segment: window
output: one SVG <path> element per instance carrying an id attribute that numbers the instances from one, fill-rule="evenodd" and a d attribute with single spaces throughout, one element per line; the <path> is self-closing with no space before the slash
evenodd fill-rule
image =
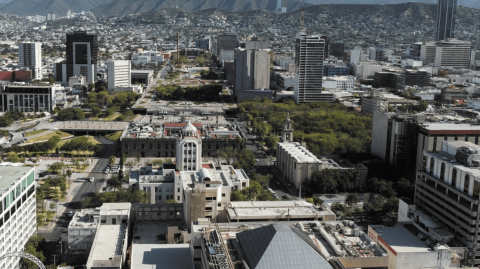
<path id="1" fill-rule="evenodd" d="M 155 188 L 155 192 L 158 192 L 158 188 L 156 186 Z"/>
<path id="2" fill-rule="evenodd" d="M 434 166 L 434 162 L 435 162 L 433 157 L 431 157 L 430 161 L 430 165 L 429 172 L 432 176 L 433 174 Z"/>
<path id="3" fill-rule="evenodd" d="M 159 144 L 161 143 L 157 144 L 157 149 L 161 149 L 161 144 Z"/>
<path id="4" fill-rule="evenodd" d="M 464 183 L 464 192 L 467 193 L 468 193 L 469 189 L 470 180 L 470 176 L 467 174 L 466 176 L 465 174 Z"/>
<path id="5" fill-rule="evenodd" d="M 455 167 L 452 172 L 452 184 L 450 184 L 454 187 L 456 187 L 457 177 L 457 170 Z"/>
<path id="6" fill-rule="evenodd" d="M 149 145 L 150 149 L 153 149 L 153 144 L 151 144 Z"/>
<path id="7" fill-rule="evenodd" d="M 125 147 L 123 148 L 128 149 L 128 143 L 125 143 Z"/>
<path id="8" fill-rule="evenodd" d="M 440 179 L 443 180 L 445 179 L 445 163 L 442 163 L 441 166 L 440 175 Z"/>
<path id="9" fill-rule="evenodd" d="M 145 149 L 145 145 L 143 144 L 141 144 L 141 149 Z"/>
<path id="10" fill-rule="evenodd" d="M 206 212 L 207 211 L 211 211 L 212 209 L 212 207 L 205 207 Z"/>
<path id="11" fill-rule="evenodd" d="M 180 196 L 177 196 L 177 201 L 181 200 L 180 199 Z"/>
<path id="12" fill-rule="evenodd" d="M 225 193 L 222 193 L 222 197 L 226 197 Z"/>
<path id="13" fill-rule="evenodd" d="M 221 207 L 221 203 L 218 203 L 218 207 Z"/>
<path id="14" fill-rule="evenodd" d="M 177 188 L 177 192 L 180 192 L 180 188 Z"/>

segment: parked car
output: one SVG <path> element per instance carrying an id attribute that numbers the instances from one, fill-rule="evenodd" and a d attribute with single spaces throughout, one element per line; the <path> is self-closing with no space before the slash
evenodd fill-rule
<path id="1" fill-rule="evenodd" d="M 88 180 L 91 182 L 95 181 L 94 180 L 94 177 L 92 177 Z"/>
<path id="2" fill-rule="evenodd" d="M 69 211 L 67 215 L 69 216 L 67 217 L 71 217 L 69 218 L 73 217 L 74 213 L 73 211 Z"/>
<path id="3" fill-rule="evenodd" d="M 285 199 L 290 199 L 291 198 L 288 194 L 283 196 L 281 197 Z"/>

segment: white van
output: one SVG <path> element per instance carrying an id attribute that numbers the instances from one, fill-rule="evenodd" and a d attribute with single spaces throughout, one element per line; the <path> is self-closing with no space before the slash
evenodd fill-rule
<path id="1" fill-rule="evenodd" d="M 88 180 L 91 182 L 95 181 L 94 180 L 94 177 L 92 177 Z"/>

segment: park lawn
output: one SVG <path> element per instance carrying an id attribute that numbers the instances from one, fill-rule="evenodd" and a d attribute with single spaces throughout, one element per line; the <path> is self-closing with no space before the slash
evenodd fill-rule
<path id="1" fill-rule="evenodd" d="M 37 207 L 37 226 L 40 227 L 46 226 L 53 218 L 55 214 L 55 211 L 51 211 L 46 208 L 45 206 L 43 214 L 42 211 L 41 205 L 38 209 Z M 46 218 L 46 222 L 45 220 Z"/>
<path id="2" fill-rule="evenodd" d="M 117 112 L 109 116 L 103 118 L 104 121 L 112 121 L 116 119 L 117 117 L 121 115 L 121 114 Z"/>
<path id="3" fill-rule="evenodd" d="M 99 141 L 95 140 L 93 136 L 88 136 L 88 142 L 94 145 L 101 144 Z M 95 153 L 91 151 L 85 151 L 85 153 L 84 153 L 81 151 L 79 151 L 79 155 L 86 156 L 91 156 Z M 60 149 L 66 142 L 71 140 L 72 139 L 67 139 L 59 142 L 56 147 Z M 71 153 L 72 155 L 76 155 L 76 151 L 72 151 Z M 55 152 L 55 149 L 54 151 L 51 152 Z"/>
<path id="4" fill-rule="evenodd" d="M 26 143 L 31 143 L 43 141 L 47 141 L 48 140 L 54 136 L 58 136 L 61 138 L 63 138 L 71 136 L 72 134 L 65 132 L 61 131 L 58 131 L 42 136 L 27 140 Z M 61 132 L 61 135 L 57 134 L 57 132 Z"/>
<path id="5" fill-rule="evenodd" d="M 27 137 L 30 136 L 36 135 L 44 132 L 48 130 L 34 130 L 36 131 L 27 132 L 26 135 Z"/>
<path id="6" fill-rule="evenodd" d="M 116 141 L 118 141 L 122 133 L 122 131 L 119 131 L 111 134 L 109 134 L 105 136 L 106 138 L 115 142 Z"/>

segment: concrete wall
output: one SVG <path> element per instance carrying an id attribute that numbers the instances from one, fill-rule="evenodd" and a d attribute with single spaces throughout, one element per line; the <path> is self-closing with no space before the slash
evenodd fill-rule
<path id="1" fill-rule="evenodd" d="M 270 55 L 267 50 L 255 50 L 235 49 L 235 64 L 234 95 L 238 95 L 239 91 L 255 89 L 270 89 Z"/>
<path id="2" fill-rule="evenodd" d="M 338 260 L 347 268 L 370 268 L 383 267 L 387 267 L 388 265 L 388 257 L 384 256 L 386 257 L 338 257 Z"/>
<path id="3" fill-rule="evenodd" d="M 138 204 L 134 204 L 132 207 L 135 220 L 183 220 L 183 209 L 182 204 L 170 204 L 156 205 Z"/>
<path id="4" fill-rule="evenodd" d="M 94 228 L 69 228 L 68 231 L 68 246 L 71 250 L 72 251 L 85 251 L 89 252 L 92 246 L 92 244 L 94 240 L 97 228 L 96 224 Z"/>

